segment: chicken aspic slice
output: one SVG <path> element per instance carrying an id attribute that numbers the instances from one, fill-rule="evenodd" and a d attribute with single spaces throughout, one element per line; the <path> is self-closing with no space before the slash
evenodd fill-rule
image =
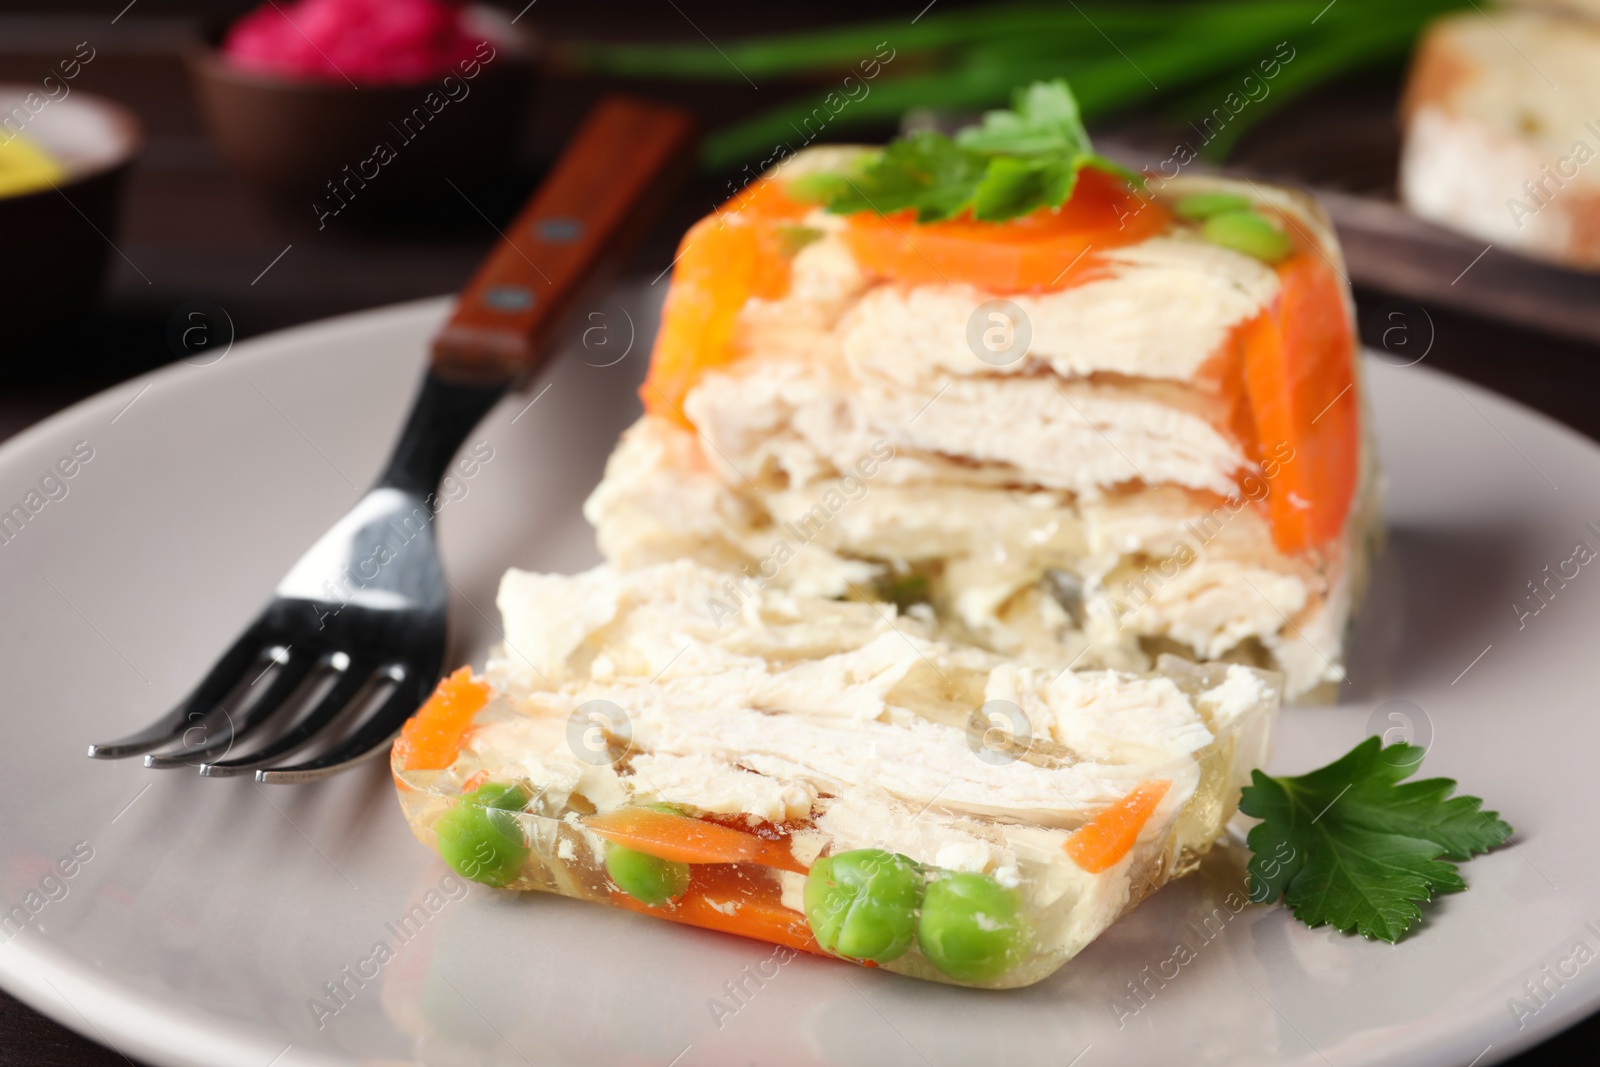
<path id="1" fill-rule="evenodd" d="M 1221 833 L 1250 770 L 1263 762 L 1279 698 L 1278 676 L 1237 665 L 1196 666 L 1172 658 L 1147 675 L 1046 670 L 931 637 L 927 623 L 888 606 L 730 587 L 727 575 L 685 561 L 624 571 L 605 566 L 574 576 L 508 572 L 499 592 L 505 639 L 480 676 L 458 671 L 406 729 L 392 761 L 402 805 L 417 836 L 466 876 L 501 888 L 545 890 L 940 981 L 997 988 L 1029 984 L 1050 974 L 1147 893 L 1190 869 Z"/>

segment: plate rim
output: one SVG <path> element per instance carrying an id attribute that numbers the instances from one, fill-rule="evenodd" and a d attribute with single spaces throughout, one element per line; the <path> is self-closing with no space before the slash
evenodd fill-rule
<path id="1" fill-rule="evenodd" d="M 255 1026 L 155 998 L 52 941 L 31 938 L 0 957 L 0 989 L 62 1026 L 126 1056 L 128 1050 L 148 1063 L 184 1067 L 217 1067 L 220 1063 L 257 1067 L 276 1054 L 273 1066 L 350 1067 L 361 1060 L 289 1046 L 280 1050 L 252 1033 Z M 1399 1047 L 1392 1038 L 1380 1050 L 1346 1055 L 1332 1063 L 1436 1064 L 1477 1055 L 1476 1064 L 1493 1064 L 1547 1041 L 1600 1009 L 1600 969 L 1587 969 L 1566 984 L 1575 992 L 1552 1012 L 1541 1009 L 1536 1019 L 1509 1039 L 1487 1041 L 1499 1031 L 1489 1006 L 1464 1019 L 1492 989 L 1450 1010 L 1419 1030 L 1408 1030 Z M 256 335 L 239 342 L 225 355 L 250 362 L 280 358 L 280 351 L 311 337 L 324 342 L 342 333 L 415 315 L 420 319 L 441 320 L 455 297 L 443 294 L 342 314 Z M 176 360 L 90 395 L 27 427 L 0 444 L 0 470 L 10 466 L 14 456 L 60 435 L 68 426 L 135 400 L 154 385 L 204 371 L 208 367 Z M 1559 432 L 1565 444 L 1585 450 L 1600 464 L 1600 441 L 1525 403 L 1446 370 L 1419 365 L 1396 366 L 1371 347 L 1362 346 L 1364 380 L 1377 364 L 1396 372 L 1414 370 L 1497 408 Z M 1312 1046 L 1306 1062 L 1321 1059 L 1321 1051 Z M 79 1009 L 86 1002 L 100 1019 Z"/>

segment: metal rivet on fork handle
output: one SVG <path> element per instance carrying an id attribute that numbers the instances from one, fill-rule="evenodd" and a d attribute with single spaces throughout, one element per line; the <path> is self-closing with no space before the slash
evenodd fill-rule
<path id="1" fill-rule="evenodd" d="M 483 304 L 498 311 L 512 312 L 525 310 L 533 306 L 535 299 L 534 294 L 526 287 L 511 285 L 498 285 L 485 290 L 482 296 Z"/>
<path id="2" fill-rule="evenodd" d="M 568 244 L 576 242 L 583 236 L 584 228 L 580 220 L 568 217 L 552 217 L 538 220 L 534 226 L 534 235 L 543 242 L 553 244 Z"/>

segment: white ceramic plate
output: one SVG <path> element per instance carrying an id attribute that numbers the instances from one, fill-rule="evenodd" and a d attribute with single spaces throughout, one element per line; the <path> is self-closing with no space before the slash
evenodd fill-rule
<path id="1" fill-rule="evenodd" d="M 778 966 L 769 947 L 545 895 L 461 894 L 439 861 L 409 837 L 381 762 L 317 786 L 271 787 L 85 760 L 84 745 L 141 727 L 177 699 L 228 642 L 299 553 L 356 499 L 389 448 L 445 303 L 431 300 L 249 341 L 211 366 L 178 366 L 112 389 L 0 447 L 0 510 L 45 502 L 0 549 L 4 743 L 0 745 L 0 907 L 0 985 L 68 1026 L 153 1064 L 258 1067 L 298 1064 L 565 1065 L 826 1064 L 1051 1065 L 1115 1063 L 1488 1064 L 1569 1024 L 1600 1001 L 1600 856 L 1594 848 L 1600 576 L 1580 567 L 1534 616 L 1512 608 L 1582 543 L 1600 549 L 1600 448 L 1529 411 L 1423 368 L 1369 364 L 1377 428 L 1389 480 L 1390 540 L 1361 620 L 1354 679 L 1341 706 L 1285 714 L 1272 767 L 1294 773 L 1327 762 L 1374 730 L 1408 727 L 1432 748 L 1425 768 L 1488 798 L 1520 831 L 1513 845 L 1466 866 L 1470 890 L 1430 908 L 1422 931 L 1396 948 L 1301 926 L 1276 906 L 1228 911 L 1227 894 L 1243 885 L 1242 857 L 1225 848 L 1196 876 L 1164 889 L 1049 981 L 1022 991 L 986 995 L 805 958 Z M 439 519 L 447 568 L 458 588 L 456 658 L 479 656 L 494 637 L 493 587 L 507 565 L 578 570 L 597 558 L 579 507 L 618 432 L 631 420 L 654 306 L 640 291 L 603 310 L 588 349 L 568 352 L 537 390 L 507 401 L 474 435 L 495 454 Z M 39 480 L 80 441 L 94 455 L 46 497 Z"/>

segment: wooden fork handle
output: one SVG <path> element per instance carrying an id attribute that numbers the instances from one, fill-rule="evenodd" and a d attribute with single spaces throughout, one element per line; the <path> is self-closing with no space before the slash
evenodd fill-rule
<path id="1" fill-rule="evenodd" d="M 690 169 L 693 121 L 680 109 L 624 96 L 609 96 L 595 106 L 554 167 L 460 295 L 454 313 L 432 343 L 432 370 L 446 380 L 488 385 L 508 384 L 529 374 L 539 365 L 561 323 L 602 268 L 621 259 L 642 235 Z"/>

